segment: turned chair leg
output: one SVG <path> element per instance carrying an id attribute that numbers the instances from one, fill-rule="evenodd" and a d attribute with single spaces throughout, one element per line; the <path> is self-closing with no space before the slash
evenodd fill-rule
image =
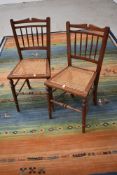
<path id="1" fill-rule="evenodd" d="M 70 94 L 72 98 L 74 98 L 74 94 Z"/>
<path id="2" fill-rule="evenodd" d="M 17 97 L 14 83 L 12 79 L 11 78 L 10 83 L 12 92 L 14 99 L 14 103 L 15 101 L 17 111 L 20 112 L 18 101 Z"/>
<path id="3" fill-rule="evenodd" d="M 94 105 L 97 105 L 98 104 L 97 97 L 97 92 L 99 79 L 99 74 L 98 74 L 95 80 L 93 90 L 93 99 Z"/>
<path id="4" fill-rule="evenodd" d="M 47 96 L 48 104 L 48 108 L 49 118 L 52 119 L 52 101 L 51 103 L 52 95 L 52 88 L 47 87 Z"/>
<path id="5" fill-rule="evenodd" d="M 87 107 L 87 99 L 83 99 L 82 102 L 82 133 L 85 133 L 86 121 Z"/>
<path id="6" fill-rule="evenodd" d="M 94 105 L 97 105 L 97 87 L 98 86 L 94 85 L 93 92 L 93 101 Z"/>
<path id="7" fill-rule="evenodd" d="M 52 110 L 55 111 L 54 104 L 55 103 L 51 103 Z M 51 88 L 51 99 L 53 99 L 53 93 Z"/>
<path id="8" fill-rule="evenodd" d="M 29 89 L 31 89 L 31 86 L 28 78 L 26 81 Z"/>

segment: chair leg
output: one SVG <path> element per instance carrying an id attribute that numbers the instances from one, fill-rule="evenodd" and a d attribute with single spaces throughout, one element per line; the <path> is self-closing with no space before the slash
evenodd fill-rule
<path id="1" fill-rule="evenodd" d="M 94 85 L 93 92 L 93 101 L 94 105 L 97 105 L 97 87 L 98 86 Z"/>
<path id="2" fill-rule="evenodd" d="M 49 118 L 52 119 L 52 101 L 51 103 L 52 95 L 52 88 L 48 87 L 47 88 L 47 96 L 48 104 L 48 108 Z"/>
<path id="3" fill-rule="evenodd" d="M 50 94 L 50 98 L 53 99 L 53 95 L 52 88 L 48 88 L 50 89 L 49 94 Z M 55 103 L 51 103 L 51 107 L 53 111 L 55 111 L 54 104 Z M 48 77 L 47 80 L 49 79 Z M 48 90 L 47 89 L 47 91 L 48 91 Z"/>
<path id="4" fill-rule="evenodd" d="M 26 81 L 29 89 L 31 89 L 31 86 L 28 78 Z"/>
<path id="5" fill-rule="evenodd" d="M 70 94 L 72 98 L 74 98 L 74 94 Z"/>
<path id="6" fill-rule="evenodd" d="M 98 101 L 97 103 L 97 92 L 99 79 L 99 74 L 98 74 L 95 80 L 93 90 L 93 99 L 94 105 L 97 105 Z"/>
<path id="7" fill-rule="evenodd" d="M 10 83 L 12 92 L 14 99 L 14 103 L 15 101 L 17 111 L 20 112 L 18 101 L 16 93 L 15 86 L 13 80 L 10 80 Z"/>
<path id="8" fill-rule="evenodd" d="M 52 107 L 51 105 L 53 111 L 55 111 L 54 104 L 55 103 L 51 103 Z M 53 93 L 51 89 L 51 99 L 53 99 Z"/>
<path id="9" fill-rule="evenodd" d="M 87 99 L 86 98 L 82 100 L 82 133 L 85 133 L 86 121 L 87 107 Z"/>

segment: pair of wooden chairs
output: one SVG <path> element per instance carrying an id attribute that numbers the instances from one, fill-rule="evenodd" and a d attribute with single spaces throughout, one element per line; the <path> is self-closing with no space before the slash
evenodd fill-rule
<path id="1" fill-rule="evenodd" d="M 47 91 L 48 106 L 49 118 L 52 119 L 52 111 L 54 107 L 54 103 L 69 109 L 82 113 L 82 132 L 85 133 L 86 122 L 86 118 L 88 102 L 88 97 L 92 91 L 93 95 L 93 100 L 95 105 L 97 105 L 97 91 L 100 73 L 106 47 L 109 31 L 109 27 L 100 28 L 93 25 L 81 24 L 70 24 L 70 22 L 66 23 L 67 52 L 68 66 L 64 69 L 52 77 L 51 76 L 50 60 L 51 56 L 51 48 L 50 50 L 51 45 L 50 32 L 50 18 L 48 17 L 45 19 L 38 19 L 34 18 L 30 19 L 26 19 L 17 21 L 11 20 L 11 24 L 16 44 L 19 56 L 19 62 L 11 72 L 8 76 L 8 78 L 10 81 L 11 88 L 14 99 L 16 105 L 17 111 L 20 111 L 18 102 L 18 98 L 17 98 L 25 84 L 25 82 L 30 90 L 31 87 L 29 79 L 46 79 L 45 83 Z M 82 100 L 82 105 L 81 109 L 75 108 L 71 106 L 58 101 L 53 98 L 53 91 L 58 89 L 62 90 L 65 93 L 71 93 L 72 97 L 76 96 L 80 96 Z M 46 51 L 46 56 L 43 58 L 37 58 L 31 59 L 29 58 L 23 59 L 23 54 L 21 53 L 25 50 L 41 50 Z M 95 70 L 80 67 L 72 64 L 73 59 L 85 61 L 95 65 Z M 22 78 L 24 81 L 21 87 L 17 93 L 16 88 L 18 83 Z"/>

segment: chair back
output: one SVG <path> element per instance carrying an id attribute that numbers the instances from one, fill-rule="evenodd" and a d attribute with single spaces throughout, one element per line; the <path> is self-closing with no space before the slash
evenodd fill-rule
<path id="1" fill-rule="evenodd" d="M 12 18 L 10 21 L 11 25 L 15 40 L 19 56 L 20 59 L 23 59 L 22 51 L 27 50 L 45 50 L 46 52 L 46 56 L 50 63 L 50 18 L 48 17 L 45 19 L 39 19 L 35 18 L 29 19 L 29 18 L 21 20 L 14 21 Z"/>
<path id="2" fill-rule="evenodd" d="M 98 27 L 93 25 L 81 24 L 78 25 L 74 24 L 70 24 L 70 22 L 68 22 L 66 23 L 67 39 L 67 49 L 68 65 L 72 65 L 72 59 L 78 59 L 94 63 L 98 66 L 96 66 L 97 70 L 95 71 L 100 72 L 104 55 L 108 37 L 109 31 L 110 30 L 109 27 L 101 28 Z"/>

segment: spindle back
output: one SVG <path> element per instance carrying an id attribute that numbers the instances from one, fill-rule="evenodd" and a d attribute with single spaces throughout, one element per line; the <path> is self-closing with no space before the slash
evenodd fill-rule
<path id="1" fill-rule="evenodd" d="M 16 44 L 20 59 L 23 59 L 22 51 L 27 50 L 43 50 L 47 51 L 47 57 L 49 60 L 50 63 L 50 18 L 48 17 L 45 19 L 41 19 L 33 18 L 29 19 L 29 18 L 21 20 L 14 21 L 13 19 L 10 20 Z"/>
<path id="2" fill-rule="evenodd" d="M 97 71 L 100 71 L 102 63 L 104 56 L 105 50 L 109 32 L 109 27 L 101 28 L 98 27 L 93 25 L 81 24 L 78 25 L 74 24 L 70 24 L 70 22 L 68 22 L 66 23 L 67 37 L 67 51 L 68 61 L 68 65 L 72 65 L 72 59 L 78 59 L 91 62 L 97 64 Z"/>

